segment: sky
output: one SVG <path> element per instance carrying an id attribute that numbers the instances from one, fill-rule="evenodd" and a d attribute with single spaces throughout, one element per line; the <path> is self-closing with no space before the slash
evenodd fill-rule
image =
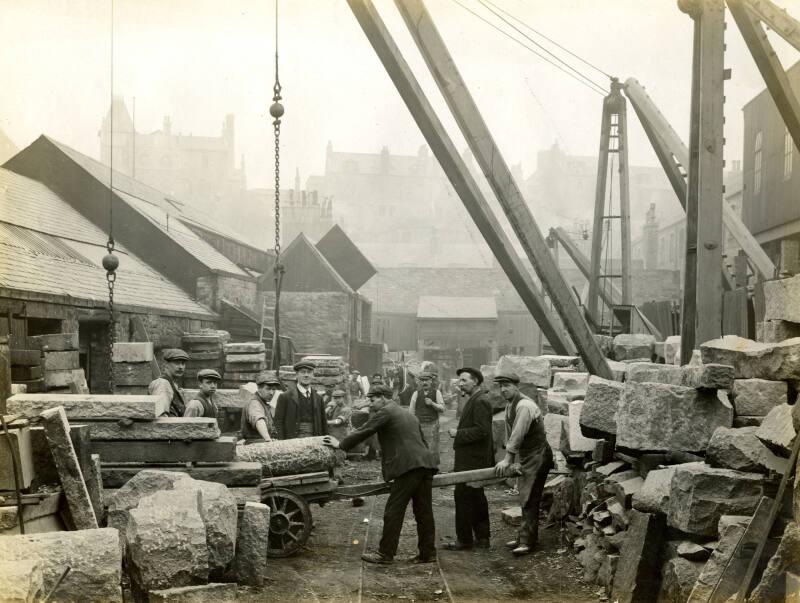
<path id="1" fill-rule="evenodd" d="M 124 97 L 129 107 L 136 96 L 136 128 L 143 133 L 161 129 L 163 116 L 171 115 L 173 132 L 219 136 L 226 112 L 236 114 L 237 153 L 245 157 L 249 187 L 269 187 L 272 181 L 272 129 L 268 113 L 274 80 L 275 0 L 113 0 L 113 62 L 111 48 L 112 0 L 0 0 L 0 74 L 4 85 L 0 100 L 0 126 L 20 149 L 43 133 L 99 159 L 99 128 L 110 103 L 113 64 L 113 94 Z M 329 140 L 336 151 L 377 152 L 386 144 L 392 153 L 415 154 L 424 140 L 344 0 L 279 0 L 279 64 L 285 111 L 281 144 L 283 183 L 291 187 L 298 168 L 302 179 L 324 172 L 325 148 Z M 536 169 L 536 152 L 557 143 L 569 154 L 597 155 L 603 98 L 483 23 L 454 0 L 427 0 L 428 7 L 509 165 L 520 164 L 526 177 Z M 692 22 L 672 0 L 493 0 L 497 5 L 613 76 L 639 79 L 684 140 L 688 137 Z M 726 160 L 741 159 L 742 106 L 765 87 L 732 19 L 728 16 L 726 66 L 732 68 L 732 79 L 726 83 Z M 459 148 L 466 147 L 392 0 L 377 0 L 375 4 Z M 659 165 L 632 111 L 629 115 L 631 165 Z M 800 58 L 800 54 L 774 35 L 769 34 L 786 68 Z M 457 1 L 515 34 L 495 18 L 476 0 Z M 605 86 L 608 78 L 573 60 L 574 66 Z M 775 0 L 799 19 L 800 0 Z"/>

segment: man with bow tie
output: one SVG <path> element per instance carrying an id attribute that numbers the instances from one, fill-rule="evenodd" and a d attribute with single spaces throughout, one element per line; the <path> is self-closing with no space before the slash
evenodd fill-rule
<path id="1" fill-rule="evenodd" d="M 297 381 L 278 397 L 275 410 L 275 429 L 278 439 L 291 439 L 296 438 L 327 435 L 327 420 L 322 399 L 313 389 L 311 383 L 315 364 L 307 361 L 301 361 L 294 365 L 294 369 L 297 375 Z"/>

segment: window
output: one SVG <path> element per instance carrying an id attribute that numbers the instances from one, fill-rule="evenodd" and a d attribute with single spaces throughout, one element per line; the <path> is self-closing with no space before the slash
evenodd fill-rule
<path id="1" fill-rule="evenodd" d="M 784 150 L 784 180 L 790 180 L 792 172 L 794 142 L 787 127 L 785 131 Z"/>
<path id="2" fill-rule="evenodd" d="M 762 155 L 763 135 L 760 130 L 756 135 L 754 149 L 754 194 L 758 195 L 761 191 L 762 177 Z"/>

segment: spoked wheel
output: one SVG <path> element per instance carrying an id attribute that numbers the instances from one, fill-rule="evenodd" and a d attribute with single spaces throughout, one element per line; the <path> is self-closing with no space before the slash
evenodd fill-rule
<path id="1" fill-rule="evenodd" d="M 312 526 L 312 518 L 310 508 L 304 499 L 288 489 L 280 488 L 273 488 L 262 494 L 262 501 L 270 507 L 270 529 L 267 552 L 269 557 L 287 557 L 297 552 L 307 542 Z"/>

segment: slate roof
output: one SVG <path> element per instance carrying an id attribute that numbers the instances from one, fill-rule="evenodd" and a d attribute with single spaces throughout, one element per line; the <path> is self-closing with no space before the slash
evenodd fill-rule
<path id="1" fill-rule="evenodd" d="M 378 272 L 375 268 L 337 223 L 328 231 L 317 244 L 316 247 L 353 290 L 357 290 Z"/>
<path id="2" fill-rule="evenodd" d="M 418 302 L 417 319 L 459 319 L 492 320 L 497 320 L 497 309 L 494 297 L 453 297 L 431 296 L 420 296 Z"/>
<path id="3" fill-rule="evenodd" d="M 282 290 L 291 291 L 317 292 L 322 291 L 339 291 L 350 294 L 354 293 L 353 289 L 348 284 L 305 234 L 301 232 L 295 238 L 281 253 L 281 262 L 286 266 L 286 272 L 282 282 Z M 273 272 L 272 268 L 274 261 L 258 279 L 259 287 L 268 290 L 274 290 Z"/>
<path id="4" fill-rule="evenodd" d="M 20 291 L 63 296 L 105 304 L 108 294 L 105 271 L 101 266 L 101 259 L 106 253 L 106 234 L 43 184 L 0 167 L 0 287 Z M 215 313 L 193 300 L 180 288 L 163 277 L 121 246 L 117 245 L 116 252 L 121 262 L 115 288 L 115 301 L 120 305 L 194 315 L 211 320 L 216 319 Z"/>
<path id="5" fill-rule="evenodd" d="M 114 169 L 113 184 L 114 191 L 118 197 L 140 213 L 196 258 L 209 269 L 239 276 L 250 276 L 234 263 L 223 255 L 184 224 L 182 220 L 201 223 L 196 214 L 191 213 L 185 204 L 170 201 L 166 194 Z M 48 137 L 43 137 L 51 143 L 105 186 L 110 186 L 109 167 L 63 144 Z M 210 230 L 219 232 L 219 227 L 205 226 Z M 234 235 L 224 234 L 224 236 L 237 240 Z"/>

